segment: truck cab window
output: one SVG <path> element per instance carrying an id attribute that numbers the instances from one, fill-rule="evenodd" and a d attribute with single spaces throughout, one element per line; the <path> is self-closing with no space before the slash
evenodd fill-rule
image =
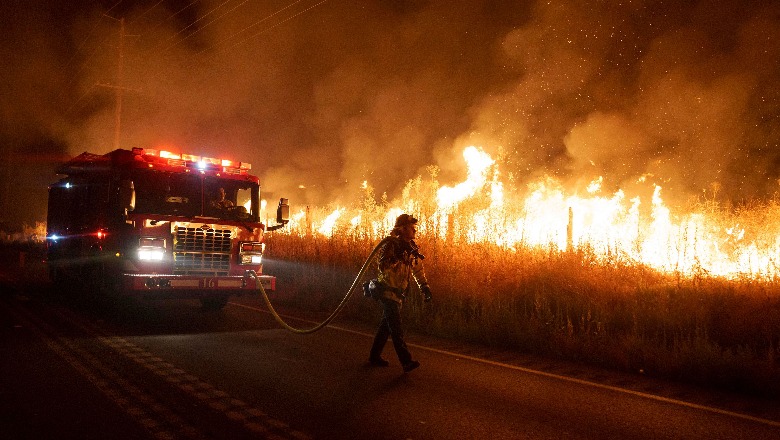
<path id="1" fill-rule="evenodd" d="M 201 184 L 200 179 L 196 176 L 150 171 L 141 171 L 134 179 L 136 195 L 136 208 L 134 212 L 154 214 L 188 216 L 199 215 L 201 210 L 201 196 L 200 192 Z"/>
<path id="2" fill-rule="evenodd" d="M 206 178 L 204 182 L 204 190 L 206 195 L 207 201 L 205 208 L 205 214 L 210 217 L 245 221 L 250 219 L 252 186 L 248 183 L 232 181 L 224 179 L 214 178 Z"/>

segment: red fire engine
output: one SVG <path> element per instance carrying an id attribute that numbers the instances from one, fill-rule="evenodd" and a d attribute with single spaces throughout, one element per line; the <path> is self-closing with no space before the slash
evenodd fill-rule
<path id="1" fill-rule="evenodd" d="M 118 293 L 153 298 L 199 298 L 206 308 L 218 309 L 226 305 L 229 295 L 256 292 L 258 280 L 266 290 L 275 290 L 275 277 L 262 274 L 263 232 L 280 228 L 288 222 L 289 208 L 286 199 L 281 199 L 277 211 L 277 225 L 269 227 L 260 221 L 259 178 L 248 173 L 251 167 L 248 163 L 147 149 L 135 148 L 131 151 L 119 149 L 103 155 L 84 153 L 64 164 L 56 173 L 67 176 L 49 187 L 47 233 L 49 273 L 56 287 L 78 286 L 80 291 L 91 294 Z"/>

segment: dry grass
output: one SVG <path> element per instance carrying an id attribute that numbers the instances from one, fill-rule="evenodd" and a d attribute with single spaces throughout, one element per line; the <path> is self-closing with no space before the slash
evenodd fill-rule
<path id="1" fill-rule="evenodd" d="M 554 248 L 509 250 L 489 243 L 461 243 L 449 237 L 438 240 L 435 225 L 426 225 L 432 234 L 417 240 L 427 257 L 425 263 L 435 297 L 432 305 L 425 305 L 414 296 L 405 308 L 407 325 L 416 331 L 521 351 L 587 362 L 632 371 L 751 392 L 780 396 L 780 278 L 773 274 L 780 265 L 780 200 L 773 200 L 734 207 L 698 201 L 684 210 L 718 220 L 712 224 L 719 250 L 738 254 L 748 245 L 770 257 L 760 280 L 748 274 L 725 279 L 713 277 L 705 268 L 685 274 L 665 274 L 615 256 L 596 255 L 586 245 L 567 253 Z M 331 238 L 309 233 L 304 226 L 296 233 L 269 233 L 265 271 L 278 277 L 276 301 L 315 311 L 331 311 L 338 304 L 366 258 L 379 240 L 352 230 L 337 229 Z M 373 323 L 377 320 L 376 306 L 358 293 L 343 311 L 349 317 Z M 359 207 L 365 224 L 385 216 L 384 207 L 369 203 Z M 419 183 L 417 193 L 426 193 L 428 201 L 435 189 Z M 13 246 L 31 246 L 31 257 L 41 245 L 22 244 Z M 423 212 L 432 212 L 432 206 L 416 205 Z"/>
<path id="2" fill-rule="evenodd" d="M 405 319 L 409 328 L 434 335 L 590 363 L 749 392 L 780 394 L 780 309 L 780 283 L 745 280 L 722 280 L 699 275 L 688 279 L 658 273 L 638 265 L 598 263 L 592 253 L 530 250 L 510 251 L 488 244 L 450 245 L 440 240 L 423 238 L 418 241 L 427 256 L 425 268 L 434 291 L 434 304 L 425 306 L 417 297 L 409 299 Z M 270 234 L 267 272 L 279 276 L 279 301 L 314 310 L 330 310 L 342 298 L 376 241 L 345 235 L 328 238 Z M 377 315 L 373 303 L 356 296 L 344 311 L 350 318 L 374 321 Z"/>

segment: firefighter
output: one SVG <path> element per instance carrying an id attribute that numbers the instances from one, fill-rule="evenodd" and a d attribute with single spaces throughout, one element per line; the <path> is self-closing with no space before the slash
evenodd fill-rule
<path id="1" fill-rule="evenodd" d="M 389 337 L 391 337 L 395 350 L 404 372 L 410 372 L 421 364 L 413 359 L 405 343 L 401 315 L 402 304 L 409 290 L 411 278 L 414 278 L 427 302 L 431 301 L 431 292 L 425 274 L 422 260 L 424 256 L 420 254 L 414 241 L 417 219 L 407 214 L 401 214 L 397 218 L 390 238 L 379 252 L 379 273 L 377 281 L 379 291 L 375 296 L 382 308 L 383 314 L 370 351 L 369 364 L 375 366 L 388 366 L 389 362 L 380 356 Z"/>
<path id="2" fill-rule="evenodd" d="M 220 187 L 217 192 L 216 197 L 211 203 L 211 207 L 219 209 L 227 209 L 233 207 L 233 202 L 227 199 L 226 198 L 226 193 L 224 188 Z"/>

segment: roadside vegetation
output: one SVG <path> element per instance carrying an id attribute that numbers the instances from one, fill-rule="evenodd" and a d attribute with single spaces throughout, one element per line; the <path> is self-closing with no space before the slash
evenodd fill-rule
<path id="1" fill-rule="evenodd" d="M 777 280 L 721 279 L 701 273 L 686 277 L 664 274 L 640 265 L 615 262 L 605 263 L 588 250 L 570 251 L 527 249 L 509 250 L 487 243 L 449 244 L 442 239 L 421 237 L 418 242 L 426 256 L 426 271 L 434 293 L 434 303 L 425 305 L 415 293 L 404 308 L 406 326 L 417 332 L 628 371 L 755 394 L 780 396 L 780 285 Z M 331 236 L 269 233 L 266 272 L 276 274 L 280 290 L 274 301 L 312 310 L 331 311 L 350 286 L 362 264 L 378 241 L 356 235 L 335 233 Z M 358 291 L 343 312 L 351 319 L 376 322 L 376 307 Z"/>
<path id="2" fill-rule="evenodd" d="M 409 329 L 424 334 L 585 363 L 632 372 L 771 397 L 780 395 L 780 279 L 743 277 L 719 278 L 702 271 L 690 274 L 662 273 L 649 267 L 616 259 L 607 260 L 586 248 L 566 251 L 555 248 L 505 248 L 489 243 L 460 243 L 423 235 L 417 241 L 426 257 L 426 272 L 433 289 L 434 301 L 425 305 L 415 289 L 404 308 L 404 320 Z M 267 234 L 266 272 L 279 278 L 273 302 L 309 311 L 330 312 L 338 304 L 379 239 L 338 229 L 331 235 L 276 232 Z M 6 234 L 0 240 L 0 260 L 22 283 L 43 283 L 45 245 L 33 232 L 40 227 L 27 229 L 19 238 Z M 375 325 L 378 308 L 358 291 L 344 309 L 343 317 Z M 374 277 L 374 265 L 365 278 Z"/>

